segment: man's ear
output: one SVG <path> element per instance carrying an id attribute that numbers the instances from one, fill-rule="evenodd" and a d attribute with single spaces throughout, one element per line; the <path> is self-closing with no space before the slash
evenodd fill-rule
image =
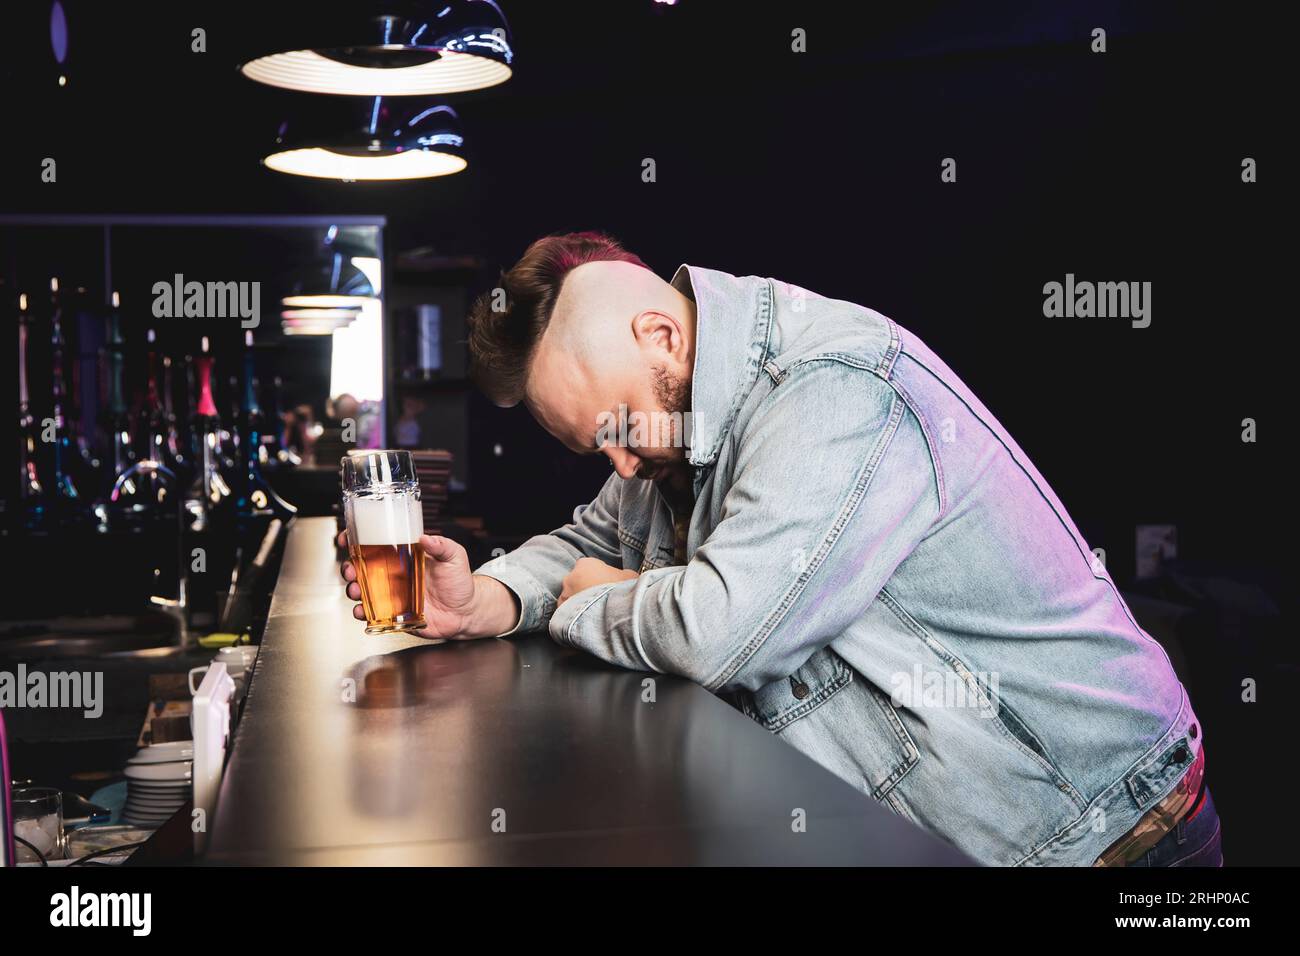
<path id="1" fill-rule="evenodd" d="M 638 314 L 633 321 L 633 334 L 639 346 L 658 350 L 665 355 L 683 361 L 688 349 L 682 324 L 670 314 L 654 310 L 647 310 Z"/>

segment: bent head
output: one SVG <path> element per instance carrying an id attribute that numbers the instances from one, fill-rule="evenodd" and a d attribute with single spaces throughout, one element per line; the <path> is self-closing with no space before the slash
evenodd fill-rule
<path id="1" fill-rule="evenodd" d="M 492 400 L 503 407 L 523 402 L 541 425 L 573 451 L 606 454 L 622 477 L 658 478 L 685 458 L 696 318 L 694 304 L 612 239 L 592 232 L 547 237 L 532 244 L 518 263 L 502 276 L 501 289 L 488 292 L 476 302 L 471 313 L 469 342 L 476 381 Z"/>

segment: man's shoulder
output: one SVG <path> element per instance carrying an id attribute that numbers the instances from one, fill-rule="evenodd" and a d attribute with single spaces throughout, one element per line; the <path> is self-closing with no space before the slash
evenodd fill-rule
<path id="1" fill-rule="evenodd" d="M 900 328 L 890 318 L 872 308 L 846 300 L 830 298 L 781 280 L 771 279 L 773 318 L 768 353 L 775 374 L 782 375 L 807 364 L 832 361 L 887 377 L 900 346 Z"/>

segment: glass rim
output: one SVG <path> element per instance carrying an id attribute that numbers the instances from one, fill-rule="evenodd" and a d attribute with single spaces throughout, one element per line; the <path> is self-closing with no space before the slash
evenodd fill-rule
<path id="1" fill-rule="evenodd" d="M 412 452 L 410 449 L 354 449 L 346 452 L 344 456 L 340 459 L 340 464 L 344 464 L 350 460 L 357 458 L 369 456 L 390 455 L 400 455 L 411 456 Z"/>
<path id="2" fill-rule="evenodd" d="M 377 494 L 414 491 L 418 496 L 422 489 L 417 479 L 412 478 L 383 483 L 368 483 L 352 488 L 346 488 L 341 492 L 345 498 L 351 496 L 363 496 Z"/>
<path id="3" fill-rule="evenodd" d="M 403 487 L 412 484 L 418 485 L 419 475 L 409 449 L 355 449 L 347 452 L 340 460 L 340 483 L 345 494 L 363 488 L 370 489 Z"/>
<path id="4" fill-rule="evenodd" d="M 57 799 L 61 803 L 62 790 L 46 786 L 24 786 L 22 787 L 14 787 L 11 792 L 11 802 L 16 803 L 29 803 L 34 804 L 46 800 Z"/>

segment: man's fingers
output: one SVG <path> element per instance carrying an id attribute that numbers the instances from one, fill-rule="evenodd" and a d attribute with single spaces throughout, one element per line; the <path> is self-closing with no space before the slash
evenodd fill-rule
<path id="1" fill-rule="evenodd" d="M 447 538 L 436 535 L 421 535 L 420 543 L 429 557 L 436 561 L 443 562 L 450 562 L 462 558 L 465 554 L 464 549 L 455 542 Z"/>
<path id="2" fill-rule="evenodd" d="M 341 566 L 341 575 L 347 583 L 345 589 L 346 594 L 349 599 L 355 601 L 361 601 L 361 590 L 358 582 L 356 569 L 350 561 L 344 561 Z M 364 608 L 361 604 L 355 604 L 352 609 L 352 615 L 356 620 L 363 621 L 367 620 Z M 347 531 L 341 531 L 336 538 L 337 547 L 347 548 Z"/>

